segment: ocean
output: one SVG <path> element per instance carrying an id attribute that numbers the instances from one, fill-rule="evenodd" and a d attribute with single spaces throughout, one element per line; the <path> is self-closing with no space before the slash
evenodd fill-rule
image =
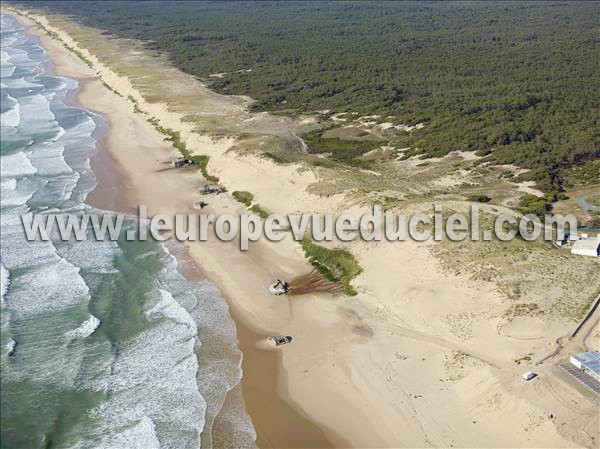
<path id="1" fill-rule="evenodd" d="M 240 385 L 242 355 L 238 348 L 235 327 L 226 304 L 212 282 L 187 279 L 178 269 L 178 261 L 165 245 L 152 241 L 96 241 L 91 237 L 83 241 L 62 241 L 54 234 L 50 241 L 26 242 L 21 222 L 21 215 L 52 213 L 105 213 L 86 204 L 86 197 L 98 183 L 89 163 L 97 149 L 97 139 L 105 118 L 79 107 L 70 100 L 78 87 L 78 81 L 52 74 L 51 61 L 38 40 L 28 34 L 11 16 L 1 15 L 1 229 L 0 269 L 1 273 L 1 408 L 0 447 L 9 449 L 30 448 L 110 448 L 121 449 L 253 447 L 257 435 L 244 408 Z M 132 217 L 127 227 L 134 228 L 139 224 Z"/>

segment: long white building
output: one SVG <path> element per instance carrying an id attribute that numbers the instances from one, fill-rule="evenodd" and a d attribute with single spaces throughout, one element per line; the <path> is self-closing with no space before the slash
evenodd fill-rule
<path id="1" fill-rule="evenodd" d="M 599 381 L 600 381 L 600 352 L 594 351 L 589 351 L 583 353 L 575 354 L 570 356 L 570 363 L 579 369 L 590 375 L 590 376 Z"/>
<path id="2" fill-rule="evenodd" d="M 594 239 L 588 239 L 578 240 L 574 242 L 571 248 L 571 253 L 574 254 L 595 257 L 600 257 L 600 239 Z"/>

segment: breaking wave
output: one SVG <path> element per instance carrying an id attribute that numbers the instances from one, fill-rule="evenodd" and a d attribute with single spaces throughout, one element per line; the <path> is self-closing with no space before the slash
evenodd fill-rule
<path id="1" fill-rule="evenodd" d="M 3 422 L 2 439 L 6 447 L 44 447 L 48 441 L 61 442 L 61 447 L 172 449 L 211 447 L 213 423 L 220 412 L 238 418 L 230 438 L 219 436 L 231 448 L 252 445 L 256 437 L 240 395 L 241 357 L 228 308 L 213 283 L 187 280 L 180 272 L 177 261 L 165 246 L 156 242 L 102 241 L 63 241 L 52 235 L 50 241 L 26 242 L 21 223 L 21 215 L 52 213 L 110 213 L 93 209 L 84 201 L 97 182 L 89 164 L 96 147 L 94 133 L 103 118 L 67 102 L 67 94 L 77 88 L 77 81 L 47 73 L 48 58 L 37 40 L 27 35 L 14 19 L 2 14 L 2 84 L 0 266 L 2 309 L 0 336 L 3 349 L 1 370 Z M 23 426 L 22 416 L 36 415 L 35 426 Z M 138 226 L 132 218 L 127 226 Z"/>
<path id="2" fill-rule="evenodd" d="M 91 314 L 90 317 L 85 321 L 77 328 L 73 330 L 66 333 L 66 336 L 70 338 L 85 338 L 91 335 L 97 328 L 100 324 L 101 320 Z"/>

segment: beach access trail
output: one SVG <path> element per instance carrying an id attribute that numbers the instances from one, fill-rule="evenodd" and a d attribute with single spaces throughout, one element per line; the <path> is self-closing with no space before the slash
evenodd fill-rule
<path id="1" fill-rule="evenodd" d="M 468 277 L 444 274 L 426 245 L 410 241 L 391 251 L 389 243 L 358 242 L 351 247 L 365 270 L 355 281 L 360 294 L 353 298 L 325 293 L 313 293 L 289 298 L 269 295 L 266 287 L 275 279 L 292 279 L 312 271 L 297 242 L 288 239 L 275 243 L 262 239 L 245 252 L 238 251 L 236 242 L 189 242 L 188 254 L 206 276 L 217 284 L 229 302 L 244 357 L 243 386 L 247 408 L 257 430 L 259 447 L 360 447 L 489 446 L 491 440 L 498 446 L 579 447 L 586 437 L 577 432 L 577 441 L 570 440 L 570 428 L 594 426 L 594 406 L 580 398 L 568 407 L 523 383 L 519 373 L 525 369 L 512 361 L 530 350 L 531 341 L 505 338 L 497 332 L 498 318 L 506 307 L 493 285 L 470 283 Z M 305 205 L 314 205 L 311 210 L 342 208 L 341 198 L 325 199 L 321 205 L 305 189 L 314 175 L 297 174 L 298 166 L 282 166 L 254 157 L 239 158 L 229 152 L 235 139 L 214 139 L 194 132 L 181 116 L 161 103 L 147 103 L 131 82 L 97 60 L 92 49 L 81 48 L 65 31 L 51 25 L 52 18 L 33 14 L 32 19 L 17 17 L 41 40 L 54 61 L 56 73 L 82 80 L 78 101 L 87 108 L 104 114 L 111 123 L 103 143 L 122 179 L 120 195 L 127 199 L 122 207 L 131 211 L 139 204 L 148 204 L 149 214 L 195 213 L 194 204 L 202 199 L 208 202 L 207 213 L 246 213 L 246 208 L 227 193 L 203 198 L 198 191 L 206 183 L 195 170 L 164 170 L 179 155 L 143 114 L 134 112 L 128 95 L 136 99 L 138 107 L 160 121 L 161 125 L 179 130 L 190 148 L 198 148 L 211 157 L 209 167 L 231 192 L 237 188 L 227 180 L 243 179 L 247 189 L 273 212 L 290 213 Z M 294 342 L 275 351 L 263 347 L 264 338 L 278 334 L 294 336 Z M 553 380 L 549 384 L 561 399 L 573 394 L 565 384 Z M 85 57 L 89 65 L 64 47 L 64 43 Z M 559 424 L 548 418 L 549 409 L 562 418 Z M 537 346 L 550 347 L 552 338 L 536 341 Z M 477 319 L 462 319 L 472 313 Z"/>

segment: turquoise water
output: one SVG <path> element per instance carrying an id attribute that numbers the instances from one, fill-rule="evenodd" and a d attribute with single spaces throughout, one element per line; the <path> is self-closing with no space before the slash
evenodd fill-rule
<path id="1" fill-rule="evenodd" d="M 226 424 L 228 435 L 218 436 L 230 447 L 252 447 L 255 433 L 240 396 L 241 357 L 227 306 L 212 283 L 186 280 L 177 269 L 177 261 L 161 243 L 133 241 L 100 242 L 93 240 L 62 242 L 55 236 L 49 241 L 26 242 L 19 217 L 27 214 L 96 212 L 84 201 L 97 182 L 88 162 L 96 149 L 94 134 L 103 118 L 68 102 L 66 96 L 77 88 L 77 81 L 53 75 L 48 57 L 38 41 L 27 34 L 11 17 L 2 15 L 1 164 L 1 342 L 1 447 L 9 449 L 30 448 L 188 448 L 211 447 L 214 419 Z M 131 217 L 129 227 L 138 225 Z"/>

